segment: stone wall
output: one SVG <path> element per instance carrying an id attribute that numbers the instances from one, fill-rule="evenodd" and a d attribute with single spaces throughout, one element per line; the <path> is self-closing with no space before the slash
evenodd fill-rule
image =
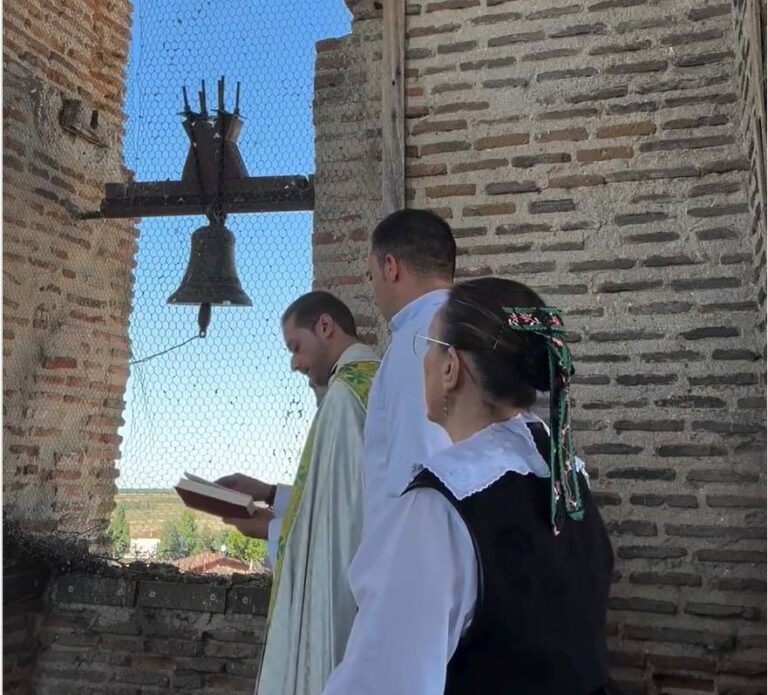
<path id="1" fill-rule="evenodd" d="M 113 507 L 114 481 L 129 350 L 127 331 L 136 232 L 131 221 L 79 221 L 74 211 L 98 209 L 105 182 L 125 179 L 122 161 L 124 71 L 129 43 L 130 3 L 126 0 L 104 3 L 76 0 L 63 5 L 35 0 L 4 5 L 4 149 L 3 272 L 4 408 L 3 485 L 5 515 L 19 522 L 23 530 L 49 534 L 53 532 L 87 532 L 95 541 L 106 526 Z"/>
<path id="2" fill-rule="evenodd" d="M 132 695 L 177 692 L 213 695 L 252 694 L 263 646 L 265 619 L 269 588 L 244 578 L 226 583 L 197 578 L 200 583 L 126 573 L 115 576 L 73 574 L 60 576 L 51 584 L 46 600 L 45 616 L 38 631 L 38 652 L 32 677 L 33 691 L 36 695 Z"/>
<path id="3" fill-rule="evenodd" d="M 754 152 L 745 138 L 744 113 L 750 113 L 730 5 L 716 0 L 538 0 L 427 0 L 407 4 L 406 84 L 407 205 L 434 209 L 450 221 L 459 240 L 459 278 L 496 274 L 525 281 L 567 312 L 577 369 L 575 397 L 578 445 L 588 464 L 617 555 L 610 614 L 610 642 L 614 673 L 628 692 L 764 693 L 765 597 L 765 454 L 762 343 L 756 332 L 764 299 L 753 282 L 760 233 L 751 231 L 759 217 Z M 353 302 L 366 327 L 373 325 L 382 346 L 386 340 L 361 273 L 373 208 L 362 216 L 360 200 L 375 200 L 378 182 L 365 179 L 365 162 L 352 153 L 372 150 L 371 129 L 379 115 L 374 64 L 365 65 L 354 37 L 381 26 L 375 3 L 356 2 L 353 37 L 321 46 L 316 87 L 318 198 L 314 243 L 316 283 Z M 352 181 L 333 184 L 334 216 L 323 224 L 326 180 L 321 175 L 323 157 L 333 154 L 360 167 Z M 345 122 L 344 91 L 334 106 L 325 97 L 327 80 L 337 85 L 352 77 L 372 96 L 367 105 L 356 102 L 355 121 Z M 342 144 L 323 139 L 330 132 L 345 134 Z"/>
<path id="4" fill-rule="evenodd" d="M 10 605 L 3 604 L 3 679 L 2 692 L 8 695 L 27 695 L 31 692 L 31 677 L 35 664 L 37 653 L 37 637 L 43 617 L 43 604 L 40 599 L 35 598 Z"/>

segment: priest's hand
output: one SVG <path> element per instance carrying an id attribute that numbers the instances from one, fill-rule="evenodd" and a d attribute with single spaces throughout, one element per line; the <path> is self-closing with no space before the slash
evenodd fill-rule
<path id="1" fill-rule="evenodd" d="M 255 478 L 250 477 L 240 473 L 238 473 L 218 478 L 214 483 L 251 496 L 256 501 L 266 501 L 275 495 L 273 491 L 274 486 Z"/>
<path id="2" fill-rule="evenodd" d="M 244 535 L 248 537 L 266 540 L 268 535 L 268 526 L 273 517 L 272 511 L 268 509 L 258 509 L 254 515 L 247 519 L 236 517 L 226 517 L 222 519 L 224 523 L 233 526 Z"/>

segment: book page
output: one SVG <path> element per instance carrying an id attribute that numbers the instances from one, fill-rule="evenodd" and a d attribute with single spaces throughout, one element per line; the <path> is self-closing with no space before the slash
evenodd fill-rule
<path id="1" fill-rule="evenodd" d="M 209 481 L 198 476 L 192 474 L 186 471 L 185 470 L 184 475 L 187 479 L 200 483 L 205 484 L 214 484 Z"/>
<path id="2" fill-rule="evenodd" d="M 231 489 L 206 482 L 200 483 L 196 481 L 181 479 L 176 488 L 184 489 L 194 493 L 238 505 L 243 506 L 254 503 L 251 496 Z"/>

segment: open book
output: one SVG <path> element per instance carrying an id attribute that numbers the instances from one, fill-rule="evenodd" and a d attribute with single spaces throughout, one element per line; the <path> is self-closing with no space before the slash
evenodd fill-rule
<path id="1" fill-rule="evenodd" d="M 255 502 L 251 496 L 216 484 L 189 473 L 184 472 L 185 478 L 180 479 L 178 483 L 174 488 L 186 506 L 196 510 L 221 517 L 231 517 L 248 518 L 252 516 L 261 505 Z"/>

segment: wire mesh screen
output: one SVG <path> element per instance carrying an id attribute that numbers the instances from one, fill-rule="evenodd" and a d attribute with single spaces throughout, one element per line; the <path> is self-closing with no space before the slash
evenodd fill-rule
<path id="1" fill-rule="evenodd" d="M 178 287 L 188 260 L 191 231 L 207 222 L 203 217 L 145 218 L 140 225 L 134 299 L 129 331 L 134 359 L 127 388 L 117 502 L 132 523 L 133 554 L 158 552 L 151 539 L 164 544 L 163 534 L 180 509 L 171 496 L 164 505 L 157 492 L 169 489 L 186 470 L 211 480 L 237 470 L 270 482 L 290 482 L 316 401 L 303 376 L 291 374 L 280 328 L 280 315 L 290 302 L 311 288 L 311 213 L 271 213 L 230 215 L 225 223 L 236 237 L 236 265 L 242 286 L 253 302 L 253 307 L 215 307 L 207 337 L 146 361 L 140 361 L 196 335 L 197 307 L 166 306 L 167 297 Z M 137 180 L 178 179 L 190 144 L 180 122 L 182 84 L 194 94 L 204 78 L 210 99 L 218 76 L 226 76 L 226 105 L 231 112 L 236 80 L 242 83 L 239 106 L 245 122 L 237 143 L 249 176 L 304 175 L 313 172 L 312 88 L 315 41 L 349 31 L 349 14 L 340 0 L 308 4 L 294 0 L 283 2 L 194 2 L 187 0 L 159 3 L 142 0 L 135 3 L 133 40 L 127 76 L 127 130 L 124 159 Z M 198 526 L 207 529 L 212 550 L 220 544 L 209 536 L 225 532 L 208 517 L 197 516 Z"/>

